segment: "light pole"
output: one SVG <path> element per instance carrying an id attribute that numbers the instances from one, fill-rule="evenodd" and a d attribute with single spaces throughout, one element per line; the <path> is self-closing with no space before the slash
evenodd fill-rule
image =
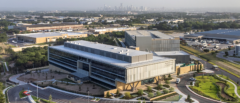
<path id="1" fill-rule="evenodd" d="M 89 89 L 88 91 L 88 103 L 89 103 Z"/>
<path id="2" fill-rule="evenodd" d="M 37 85 L 37 100 L 38 98 L 38 83 Z"/>

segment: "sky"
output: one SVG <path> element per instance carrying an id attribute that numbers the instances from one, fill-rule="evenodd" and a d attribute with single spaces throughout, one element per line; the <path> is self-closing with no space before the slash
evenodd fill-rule
<path id="1" fill-rule="evenodd" d="M 142 6 L 154 8 L 163 8 L 161 7 L 168 8 L 240 8 L 240 0 L 0 0 L 0 11 L 3 10 L 31 10 L 95 10 L 100 7 L 104 7 L 104 4 L 112 7 L 119 6 L 122 2 L 123 6 L 128 6 L 132 5 L 137 7 Z"/>

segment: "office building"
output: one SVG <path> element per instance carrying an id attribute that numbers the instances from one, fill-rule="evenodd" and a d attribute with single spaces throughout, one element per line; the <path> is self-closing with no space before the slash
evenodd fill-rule
<path id="1" fill-rule="evenodd" d="M 48 52 L 48 58 L 50 67 L 49 68 L 54 71 L 61 71 L 67 73 L 71 73 L 68 75 L 78 80 L 83 80 L 87 78 L 92 82 L 110 89 L 116 88 L 120 90 L 136 90 L 136 88 L 147 83 L 159 82 L 160 76 L 175 73 L 175 59 L 153 56 L 153 54 L 148 52 L 140 51 L 119 47 L 102 44 L 95 42 L 90 42 L 81 40 L 79 41 L 70 42 L 68 41 L 63 44 L 65 45 L 57 46 L 50 46 Z"/>
<path id="2" fill-rule="evenodd" d="M 213 40 L 213 39 L 221 41 L 223 41 L 228 42 L 226 41 L 233 43 L 240 42 L 240 29 L 217 29 L 219 30 L 214 30 L 210 31 L 200 32 L 195 34 L 185 35 L 184 38 L 195 39 L 209 39 Z"/>
<path id="3" fill-rule="evenodd" d="M 164 57 L 169 58 L 174 58 L 176 61 L 175 60 L 176 64 L 179 63 L 185 63 L 186 64 L 190 62 L 190 55 L 187 53 L 183 51 L 167 51 L 165 52 L 152 52 L 154 56 Z"/>
<path id="4" fill-rule="evenodd" d="M 179 38 L 175 38 L 169 35 L 156 31 L 138 30 L 134 31 L 126 31 L 125 34 L 125 42 L 127 45 L 128 46 L 132 46 L 139 47 L 140 51 L 152 51 L 156 52 L 161 51 L 180 51 L 180 42 Z"/>
<path id="5" fill-rule="evenodd" d="M 68 38 L 80 38 L 89 36 L 86 34 L 88 33 L 84 33 L 68 32 L 45 32 L 47 33 L 41 32 L 43 33 L 38 33 L 22 34 L 17 34 L 16 37 L 18 41 L 28 42 L 37 44 L 38 43 L 54 42 L 58 39 L 61 38 L 63 39 Z"/>

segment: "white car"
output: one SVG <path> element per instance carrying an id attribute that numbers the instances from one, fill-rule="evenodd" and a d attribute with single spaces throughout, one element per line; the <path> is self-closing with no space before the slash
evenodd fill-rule
<path id="1" fill-rule="evenodd" d="M 195 81 L 196 79 L 192 77 L 191 79 L 190 77 L 190 80 Z"/>
<path id="2" fill-rule="evenodd" d="M 177 84 L 180 83 L 181 79 L 179 78 L 177 78 L 176 81 Z"/>

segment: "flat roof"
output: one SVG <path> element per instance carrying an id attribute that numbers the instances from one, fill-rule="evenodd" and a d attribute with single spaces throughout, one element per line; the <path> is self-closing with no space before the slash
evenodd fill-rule
<path id="1" fill-rule="evenodd" d="M 198 32 L 201 34 L 218 34 L 231 35 L 236 35 L 240 36 L 240 29 L 220 29 L 218 30 L 214 30 L 202 32 Z"/>
<path id="2" fill-rule="evenodd" d="M 25 25 L 21 27 L 30 27 L 28 28 L 35 27 L 45 27 L 58 26 L 65 26 L 70 25 L 68 26 L 73 25 L 79 25 L 79 26 L 83 24 L 70 24 L 63 23 L 59 24 L 45 24 L 31 25 Z"/>
<path id="3" fill-rule="evenodd" d="M 152 53 L 141 51 L 130 49 L 125 48 L 121 47 L 114 46 L 110 45 L 103 44 L 95 42 L 92 42 L 81 40 L 77 41 L 67 41 L 67 43 L 77 44 L 80 45 L 91 48 L 105 51 L 114 53 L 119 54 L 125 54 L 129 56 L 136 56 L 150 54 Z"/>
<path id="4" fill-rule="evenodd" d="M 17 36 L 32 37 L 33 38 L 48 37 L 57 36 L 61 36 L 63 34 L 68 34 L 70 36 L 71 35 L 75 35 L 88 34 L 86 33 L 78 32 L 80 33 L 74 32 L 42 32 L 40 33 L 36 33 L 22 34 L 17 34 Z"/>
<path id="5" fill-rule="evenodd" d="M 154 39 L 159 39 L 157 38 L 162 39 L 174 39 L 174 37 L 163 33 L 158 31 L 143 30 L 138 30 L 134 31 L 126 31 L 126 33 L 127 33 L 134 38 L 136 36 L 150 36 Z"/>
<path id="6" fill-rule="evenodd" d="M 189 55 L 189 54 L 183 51 L 169 51 L 165 52 L 153 52 L 153 54 L 157 56 L 166 55 Z"/>
<path id="7" fill-rule="evenodd" d="M 72 54 L 88 58 L 93 60 L 97 60 L 98 61 L 103 62 L 114 65 L 127 68 L 136 67 L 143 65 L 151 64 L 153 63 L 157 63 L 163 61 L 174 60 L 170 58 L 169 58 L 153 56 L 153 59 L 149 60 L 141 61 L 142 62 L 131 63 L 124 61 L 122 61 L 120 60 L 107 57 L 95 54 L 83 51 L 71 48 L 65 47 L 62 45 L 60 46 L 50 46 L 49 48 L 55 49 L 61 51 Z"/>

